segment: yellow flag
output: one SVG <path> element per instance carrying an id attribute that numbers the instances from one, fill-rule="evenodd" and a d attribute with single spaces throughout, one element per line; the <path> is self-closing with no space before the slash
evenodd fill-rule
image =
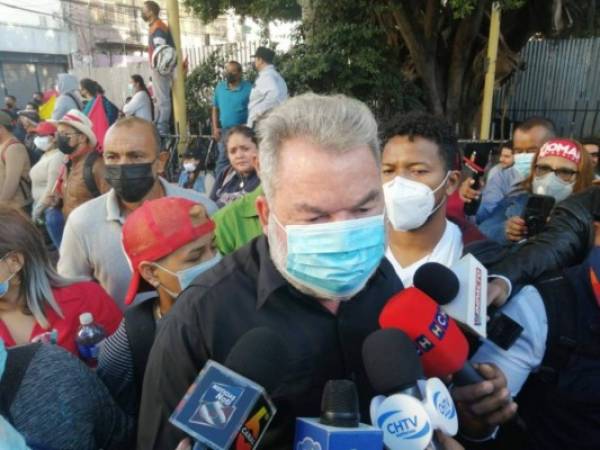
<path id="1" fill-rule="evenodd" d="M 39 115 L 41 120 L 47 120 L 51 118 L 52 112 L 53 112 L 56 100 L 56 96 L 54 95 L 53 95 L 44 103 L 39 107 Z"/>

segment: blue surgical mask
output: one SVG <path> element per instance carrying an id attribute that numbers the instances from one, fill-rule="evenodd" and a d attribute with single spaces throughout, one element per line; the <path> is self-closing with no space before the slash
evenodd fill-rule
<path id="1" fill-rule="evenodd" d="M 535 157 L 535 153 L 520 153 L 515 155 L 514 156 L 514 167 L 519 173 L 523 179 L 527 178 L 530 175 L 532 163 Z"/>
<path id="2" fill-rule="evenodd" d="M 274 220 L 285 230 L 287 238 L 287 254 L 285 272 L 292 280 L 329 299 L 348 300 L 363 288 L 378 266 L 384 255 L 386 245 L 384 219 L 383 214 L 366 218 L 307 225 L 281 225 L 273 215 Z"/>
<path id="3" fill-rule="evenodd" d="M 15 273 L 12 273 L 7 279 L 2 282 L 0 282 L 0 298 L 4 296 L 8 291 L 10 287 L 10 281 L 15 275 Z M 5 257 L 0 258 L 0 261 L 4 260 L 8 255 L 3 256 Z"/>
<path id="4" fill-rule="evenodd" d="M 196 265 L 180 271 L 173 272 L 157 264 L 154 264 L 166 272 L 176 277 L 177 277 L 180 287 L 180 291 L 177 293 L 172 292 L 164 288 L 173 298 L 175 298 L 192 283 L 193 280 L 202 273 L 210 269 L 215 266 L 221 261 L 222 257 L 218 252 L 214 257 L 209 260 L 200 263 Z"/>

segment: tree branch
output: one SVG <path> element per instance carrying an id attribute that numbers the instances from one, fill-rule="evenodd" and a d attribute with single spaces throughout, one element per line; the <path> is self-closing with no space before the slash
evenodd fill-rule
<path id="1" fill-rule="evenodd" d="M 439 0 L 428 0 L 425 8 L 424 25 L 423 27 L 424 29 L 425 38 L 433 45 L 438 38 L 438 24 L 440 12 L 440 5 Z"/>
<path id="2" fill-rule="evenodd" d="M 461 20 L 454 37 L 447 79 L 446 113 L 450 121 L 455 121 L 458 117 L 459 110 L 461 102 L 461 95 L 464 89 L 465 72 L 469 69 L 476 53 L 473 48 L 481 27 L 485 11 L 490 8 L 491 0 L 482 0 L 477 2 L 477 6 L 471 15 Z"/>

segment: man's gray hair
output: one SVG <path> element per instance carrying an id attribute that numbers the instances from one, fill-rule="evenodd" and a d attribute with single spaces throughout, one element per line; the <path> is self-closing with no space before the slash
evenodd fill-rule
<path id="1" fill-rule="evenodd" d="M 270 112 L 258 123 L 260 176 L 266 198 L 271 199 L 277 187 L 277 173 L 281 147 L 285 141 L 296 138 L 304 138 L 325 151 L 335 152 L 341 155 L 362 146 L 368 146 L 379 168 L 381 158 L 377 122 L 368 107 L 360 101 L 343 95 L 330 96 L 308 93 L 290 99 Z"/>

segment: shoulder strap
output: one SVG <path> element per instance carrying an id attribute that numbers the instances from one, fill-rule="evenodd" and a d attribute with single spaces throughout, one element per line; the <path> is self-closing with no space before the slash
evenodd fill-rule
<path id="1" fill-rule="evenodd" d="M 42 344 L 38 343 L 7 349 L 7 360 L 5 370 L 0 381 L 0 412 L 9 422 L 13 422 L 10 412 L 10 408 L 16 396 L 23 379 L 31 361 Z"/>
<path id="2" fill-rule="evenodd" d="M 77 107 L 78 110 L 82 110 L 82 106 L 78 99 L 70 92 L 69 92 L 64 95 L 66 95 L 72 99 L 75 103 Z"/>
<path id="3" fill-rule="evenodd" d="M 149 354 L 154 341 L 156 329 L 156 323 L 153 311 L 155 304 L 155 300 L 147 300 L 126 310 L 124 316 L 127 335 L 131 351 L 134 370 L 134 377 L 138 394 L 138 399 L 141 399 L 141 392 L 145 370 Z"/>
<path id="4" fill-rule="evenodd" d="M 99 152 L 94 150 L 87 155 L 84 163 L 83 172 L 83 176 L 86 187 L 90 193 L 94 198 L 102 195 L 98 188 L 93 172 L 93 168 L 96 161 L 100 156 Z"/>
<path id="5" fill-rule="evenodd" d="M 566 366 L 577 347 L 577 301 L 575 293 L 568 280 L 560 273 L 544 280 L 538 282 L 534 285 L 539 291 L 545 306 L 548 323 L 548 332 L 545 355 L 539 371 L 539 375 L 545 382 L 556 382 L 558 371 Z"/>

